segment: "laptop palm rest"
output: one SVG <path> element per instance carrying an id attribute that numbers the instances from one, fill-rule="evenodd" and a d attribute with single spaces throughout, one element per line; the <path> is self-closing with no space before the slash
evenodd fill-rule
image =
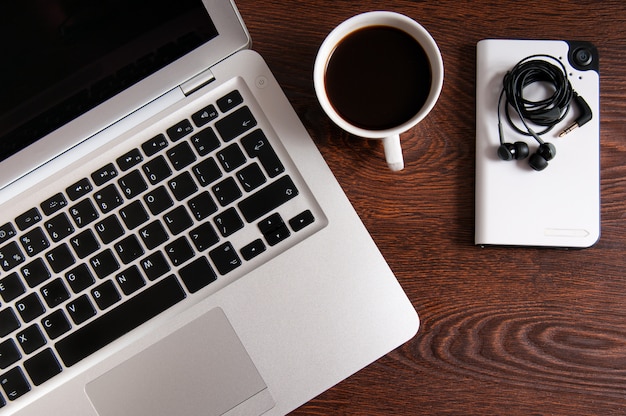
<path id="1" fill-rule="evenodd" d="M 259 415 L 272 408 L 274 403 L 264 382 L 221 308 L 215 308 L 86 385 L 86 391 L 92 403 L 100 416 L 144 415 L 148 416 L 161 415 L 193 416 L 202 415 Z"/>

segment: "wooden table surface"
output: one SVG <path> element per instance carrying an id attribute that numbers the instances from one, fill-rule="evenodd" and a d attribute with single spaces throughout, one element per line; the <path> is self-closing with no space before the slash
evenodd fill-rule
<path id="1" fill-rule="evenodd" d="M 368 1 L 341 1 L 236 0 L 252 37 L 254 49 L 264 56 L 308 130 L 419 313 L 422 325 L 415 338 L 297 410 L 294 414 L 441 415 L 626 415 L 626 3 L 621 0 L 585 1 Z M 475 103 L 475 44 L 482 38 L 573 39 L 592 41 L 599 49 L 601 73 L 601 238 L 594 247 L 582 250 L 523 248 L 480 248 L 474 245 Z M 407 169 L 395 174 L 387 170 L 379 142 L 358 139 L 338 130 L 323 113 L 313 94 L 312 70 L 316 52 L 327 33 L 345 19 L 360 12 L 384 9 L 400 12 L 414 18 L 429 30 L 441 48 L 445 69 L 444 88 L 435 109 L 421 124 L 402 136 Z"/>

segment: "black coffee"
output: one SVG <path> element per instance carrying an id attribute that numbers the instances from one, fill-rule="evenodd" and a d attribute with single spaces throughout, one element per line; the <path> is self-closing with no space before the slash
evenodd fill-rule
<path id="1" fill-rule="evenodd" d="M 355 126 L 369 130 L 382 130 L 399 126 L 413 117 L 425 103 L 430 91 L 432 77 L 429 60 L 424 50 L 416 40 L 402 30 L 386 26 L 372 26 L 355 31 L 344 38 L 333 51 L 326 68 L 325 85 L 328 98 L 337 113 L 346 121 Z"/>

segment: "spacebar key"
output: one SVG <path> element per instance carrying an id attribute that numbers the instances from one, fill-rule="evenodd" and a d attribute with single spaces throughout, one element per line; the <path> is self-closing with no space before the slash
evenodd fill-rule
<path id="1" fill-rule="evenodd" d="M 171 275 L 113 309 L 55 344 L 58 354 L 68 368 L 112 342 L 185 298 L 185 294 L 175 276 Z"/>

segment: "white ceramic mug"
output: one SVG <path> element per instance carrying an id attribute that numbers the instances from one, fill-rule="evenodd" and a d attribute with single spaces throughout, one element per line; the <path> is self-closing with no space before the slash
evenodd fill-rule
<path id="1" fill-rule="evenodd" d="M 422 120 L 433 108 L 441 92 L 444 75 L 443 62 L 438 46 L 432 37 L 419 23 L 408 17 L 394 12 L 382 11 L 374 11 L 357 15 L 343 22 L 330 33 L 322 44 L 318 52 L 314 66 L 314 84 L 317 97 L 323 109 L 333 122 L 348 133 L 365 138 L 382 140 L 386 160 L 391 170 L 396 171 L 405 168 L 400 141 L 400 134 L 410 129 Z M 363 33 L 362 29 L 371 29 L 380 27 L 398 29 L 414 39 L 426 55 L 430 69 L 430 80 L 413 80 L 422 88 L 429 88 L 421 92 L 420 105 L 415 107 L 404 120 L 400 120 L 395 124 L 382 127 L 359 126 L 343 117 L 328 95 L 336 97 L 341 95 L 340 87 L 333 93 L 329 94 L 330 86 L 327 91 L 327 70 L 333 56 L 340 46 L 356 32 Z M 361 70 L 374 83 L 380 82 L 380 71 L 371 70 L 368 65 Z M 402 62 L 412 57 L 403 57 L 398 54 L 393 56 L 393 62 Z M 345 100 L 363 100 L 363 97 L 350 97 L 355 94 L 345 93 Z M 363 82 L 363 88 L 371 88 L 374 84 Z M 385 106 L 385 103 L 371 102 L 371 106 Z M 400 68 L 405 65 L 395 65 Z M 357 75 L 362 75 L 358 70 Z"/>

